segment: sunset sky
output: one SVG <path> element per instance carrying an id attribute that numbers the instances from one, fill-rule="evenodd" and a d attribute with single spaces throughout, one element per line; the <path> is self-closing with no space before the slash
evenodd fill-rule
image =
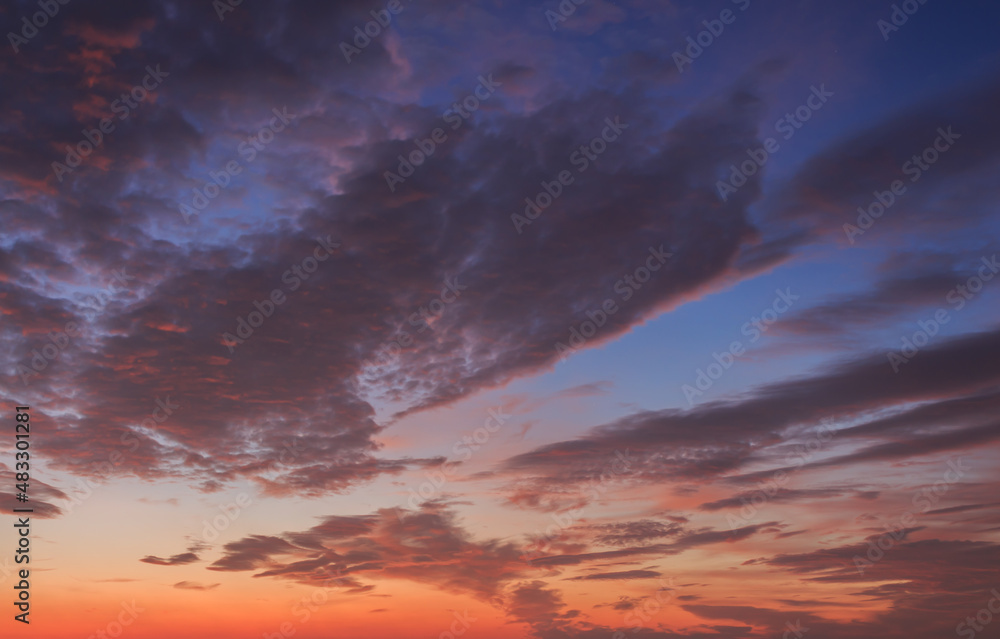
<path id="1" fill-rule="evenodd" d="M 1000 3 L 972 1 L 544 0 L 537 2 L 416 0 L 14 0 L 1 6 L 0 269 L 0 413 L 2 636 L 15 638 L 582 639 L 931 639 L 1000 637 L 1000 121 Z M 16 572 L 15 406 L 30 406 L 30 625 L 15 621 Z"/>

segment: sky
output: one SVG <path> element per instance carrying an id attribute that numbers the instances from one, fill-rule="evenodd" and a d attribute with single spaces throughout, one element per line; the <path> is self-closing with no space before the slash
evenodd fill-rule
<path id="1" fill-rule="evenodd" d="M 1000 48 L 997 3 L 715 0 L 412 1 L 14 0 L 1 6 L 0 245 L 0 470 L 0 570 L 4 591 L 3 637 L 494 639 L 922 639 L 996 637 L 1000 626 L 1000 324 L 1000 213 Z M 16 456 L 18 414 L 30 415 L 29 460 Z M 25 529 L 31 563 L 15 563 Z"/>

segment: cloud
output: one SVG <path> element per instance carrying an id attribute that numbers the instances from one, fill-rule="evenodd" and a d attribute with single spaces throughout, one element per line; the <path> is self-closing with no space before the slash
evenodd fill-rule
<path id="1" fill-rule="evenodd" d="M 11 515 L 15 515 L 14 508 L 29 508 L 33 511 L 30 516 L 41 519 L 50 519 L 62 516 L 64 512 L 62 508 L 45 500 L 66 500 L 70 498 L 60 489 L 32 476 L 29 484 L 28 501 L 22 502 L 17 499 L 20 492 L 11 493 L 7 492 L 0 492 L 0 512 Z M 15 469 L 0 461 L 0 477 L 4 478 L 8 486 L 15 487 L 19 483 L 16 479 Z"/>
<path id="2" fill-rule="evenodd" d="M 189 552 L 171 556 L 165 559 L 154 556 L 146 556 L 139 561 L 155 565 L 168 566 L 187 565 L 198 561 L 201 559 L 194 553 Z"/>
<path id="3" fill-rule="evenodd" d="M 635 580 L 659 577 L 661 573 L 649 570 L 631 570 L 629 571 L 624 571 L 604 573 L 596 573 L 578 577 L 571 578 L 570 581 L 593 581 L 616 580 Z"/>
<path id="4" fill-rule="evenodd" d="M 941 515 L 975 511 L 986 509 L 993 509 L 1000 506 L 1000 502 L 984 504 L 971 504 L 927 511 L 927 515 Z"/>
<path id="5" fill-rule="evenodd" d="M 805 460 L 799 467 L 816 469 L 961 451 L 996 441 L 1000 435 L 995 423 L 996 392 L 990 390 L 1000 379 L 1000 370 L 992 363 L 1000 359 L 1000 330 L 947 339 L 927 348 L 895 375 L 883 354 L 868 355 L 835 364 L 812 375 L 759 387 L 734 400 L 709 402 L 687 411 L 672 409 L 639 412 L 593 429 L 577 439 L 549 444 L 505 460 L 500 470 L 509 476 L 518 475 L 508 486 L 512 504 L 545 509 L 555 495 L 583 495 L 582 486 L 594 479 L 617 451 L 629 450 L 630 468 L 620 479 L 630 485 L 685 481 L 704 482 L 729 476 L 748 482 L 768 477 L 778 470 L 794 470 L 788 446 L 811 441 L 808 428 L 825 420 L 862 420 L 857 424 L 834 432 L 836 443 L 851 442 L 854 452 Z M 777 469 L 737 475 L 739 471 L 761 461 L 779 464 Z M 732 499 L 706 506 L 709 510 L 734 505 Z M 784 492 L 779 500 L 811 493 Z"/>
<path id="6" fill-rule="evenodd" d="M 890 549 L 882 560 L 862 572 L 858 571 L 854 561 L 857 556 L 866 557 L 870 546 L 866 542 L 802 553 L 782 554 L 752 562 L 788 572 L 809 582 L 855 584 L 861 589 L 853 593 L 853 597 L 884 603 L 885 607 L 872 619 L 849 627 L 831 620 L 817 620 L 806 624 L 829 635 L 851 639 L 868 636 L 874 631 L 888 632 L 890 637 L 939 636 L 952 632 L 960 617 L 954 611 L 979 610 L 988 599 L 988 591 L 995 586 L 995 574 L 990 568 L 1000 555 L 1000 546 L 987 542 L 925 539 L 899 542 Z M 721 614 L 721 610 L 689 609 L 697 614 Z M 815 607 L 827 607 L 829 603 L 817 603 Z"/>
<path id="7" fill-rule="evenodd" d="M 900 272 L 878 281 L 862 292 L 836 297 L 798 312 L 794 311 L 773 326 L 775 331 L 823 339 L 839 336 L 846 337 L 860 329 L 883 325 L 888 321 L 907 316 L 929 306 L 943 307 L 948 292 L 975 272 L 963 272 L 951 265 L 927 264 L 935 257 L 923 255 L 911 257 L 916 264 L 906 264 L 906 260 L 898 259 Z"/>
<path id="8" fill-rule="evenodd" d="M 565 605 L 558 591 L 548 587 L 544 581 L 535 581 L 518 583 L 512 589 L 506 600 L 506 612 L 516 620 L 530 625 L 535 633 L 540 636 L 544 636 L 548 633 L 562 629 L 565 624 L 560 620 L 563 616 L 562 610 Z"/>
<path id="9" fill-rule="evenodd" d="M 705 101 L 700 110 L 665 126 L 638 86 L 619 94 L 600 88 L 550 97 L 528 112 L 500 105 L 455 132 L 449 148 L 391 193 L 382 174 L 440 119 L 441 109 L 415 107 L 404 99 L 375 101 L 362 88 L 399 72 L 385 41 L 373 45 L 336 80 L 287 67 L 309 33 L 351 33 L 359 6 L 314 7 L 315 13 L 246 7 L 224 24 L 207 26 L 213 37 L 186 44 L 191 55 L 175 60 L 155 97 L 143 101 L 87 162 L 58 182 L 52 174 L 50 148 L 70 144 L 152 65 L 167 59 L 173 21 L 192 18 L 186 5 L 175 16 L 156 3 L 138 2 L 108 26 L 102 13 L 84 9 L 72 34 L 113 62 L 122 47 L 130 47 L 128 64 L 99 64 L 87 86 L 61 81 L 81 71 L 81 61 L 59 59 L 38 95 L 58 85 L 78 112 L 35 108 L 35 93 L 3 98 L 8 110 L 21 112 L 18 140 L 6 149 L 5 177 L 23 189 L 5 202 L 12 241 L 0 248 L 0 292 L 7 306 L 0 347 L 13 363 L 0 391 L 26 393 L 52 427 L 52 445 L 45 449 L 56 469 L 94 478 L 190 479 L 208 493 L 248 478 L 270 496 L 341 494 L 373 479 L 422 467 L 436 460 L 383 457 L 379 436 L 394 418 L 376 419 L 375 403 L 399 405 L 395 418 L 440 406 L 553 366 L 572 328 L 610 297 L 622 303 L 589 346 L 600 344 L 734 276 L 730 264 L 756 232 L 746 213 L 757 187 L 750 185 L 724 203 L 712 191 L 717 171 L 746 151 L 763 106 L 750 79 Z M 231 150 L 269 120 L 272 108 L 287 108 L 297 118 L 189 227 L 177 211 L 215 165 L 237 155 Z M 553 174 L 569 169 L 571 151 L 602 133 L 607 118 L 617 118 L 629 127 L 540 218 L 518 233 L 511 219 Z M 222 341 L 276 288 L 290 300 L 232 352 Z M 661 246 L 674 253 L 654 279 L 622 300 L 615 283 Z M 333 238 L 341 249 L 293 290 L 281 275 L 313 254 L 318 238 Z M 264 22 L 282 27 L 246 60 L 221 53 L 230 44 L 248 42 L 228 26 L 239 23 L 251 31 Z M 41 372 L 32 369 L 32 352 L 72 321 L 79 332 Z M 439 296 L 449 281 L 468 288 L 420 333 L 410 319 Z M 258 171 L 266 172 L 279 218 L 264 217 L 246 197 Z M 87 296 L 124 268 L 130 279 L 97 307 Z M 526 79 L 528 66 L 507 60 L 481 69 Z M 325 40 L 309 57 L 341 58 L 337 44 Z M 388 359 L 384 349 L 406 331 L 413 342 Z M 166 420 L 152 419 L 159 401 L 180 405 Z M 229 214 L 245 204 L 254 209 L 237 228 Z M 333 164 L 334 188 L 315 169 Z M 571 393 L 600 392 L 606 387 L 590 383 Z M 220 106 L 230 95 L 240 96 L 238 109 Z"/>
<path id="10" fill-rule="evenodd" d="M 467 594 L 489 601 L 499 596 L 504 582 L 525 572 L 528 568 L 516 546 L 495 540 L 476 542 L 459 525 L 455 515 L 440 504 L 427 503 L 418 511 L 379 510 L 375 515 L 352 517 L 332 517 L 305 531 L 288 533 L 278 536 L 252 536 L 225 544 L 223 556 L 208 568 L 217 571 L 238 571 L 261 570 L 254 576 L 286 579 L 306 584 L 331 584 L 353 589 L 371 590 L 373 586 L 360 583 L 361 578 L 404 579 L 432 585 L 442 590 Z"/>
<path id="11" fill-rule="evenodd" d="M 644 546 L 632 546 L 612 551 L 604 551 L 570 554 L 550 555 L 530 560 L 533 565 L 549 567 L 558 566 L 572 566 L 595 561 L 600 561 L 632 557 L 676 555 L 693 548 L 718 544 L 739 542 L 765 530 L 771 529 L 777 522 L 769 522 L 762 524 L 745 526 L 728 531 L 705 529 L 690 531 L 678 537 L 675 541 Z"/>
<path id="12" fill-rule="evenodd" d="M 614 386 L 613 382 L 605 381 L 600 381 L 586 384 L 582 384 L 572 387 L 564 389 L 554 394 L 552 398 L 575 398 L 588 397 L 608 394 Z"/>
<path id="13" fill-rule="evenodd" d="M 31 499 L 30 503 L 22 503 L 17 500 L 16 493 L 0 492 L 0 503 L 4 504 L 0 509 L 5 514 L 12 515 L 16 514 L 14 509 L 19 508 L 30 507 L 32 510 L 31 516 L 43 519 L 50 519 L 59 517 L 63 514 L 63 510 L 59 507 L 55 505 L 41 500 Z M 19 516 L 26 516 L 23 513 Z"/>
<path id="14" fill-rule="evenodd" d="M 767 501 L 775 503 L 785 503 L 799 501 L 811 501 L 815 499 L 821 499 L 841 497 L 851 495 L 852 491 L 841 488 L 824 488 L 822 489 L 776 489 L 773 495 L 767 495 Z M 744 507 L 758 491 L 751 491 L 728 498 L 702 504 L 698 508 L 703 511 L 712 512 L 727 509 Z"/>
<path id="15" fill-rule="evenodd" d="M 175 584 L 173 587 L 178 589 L 187 590 L 203 591 L 212 590 L 221 585 L 219 583 L 208 585 L 187 581 L 182 581 Z"/>
<path id="16" fill-rule="evenodd" d="M 894 180 L 901 180 L 908 190 L 877 221 L 870 234 L 854 238 L 856 242 L 871 242 L 873 236 L 892 232 L 932 235 L 960 226 L 976 225 L 986 212 L 975 202 L 984 202 L 990 197 L 981 191 L 965 205 L 952 208 L 954 215 L 941 217 L 928 202 L 927 194 L 932 192 L 962 190 L 965 184 L 977 183 L 977 174 L 999 160 L 997 143 L 1000 132 L 992 123 L 992 114 L 1000 104 L 1000 84 L 991 78 L 976 84 L 968 84 L 945 96 L 938 95 L 923 103 L 906 107 L 836 143 L 810 159 L 786 185 L 774 208 L 781 219 L 808 227 L 813 236 L 828 234 L 840 243 L 847 244 L 848 238 L 843 228 L 845 224 L 857 225 L 858 207 L 866 207 L 874 200 L 873 191 L 886 191 Z M 959 136 L 949 150 L 913 182 L 914 173 L 904 173 L 901 166 L 935 142 L 939 129 L 951 130 Z"/>
<path id="17" fill-rule="evenodd" d="M 618 546 L 630 545 L 655 539 L 677 535 L 681 533 L 683 529 L 679 523 L 667 523 L 651 520 L 634 521 L 594 526 L 595 532 L 599 533 L 594 542 L 605 545 Z"/>

